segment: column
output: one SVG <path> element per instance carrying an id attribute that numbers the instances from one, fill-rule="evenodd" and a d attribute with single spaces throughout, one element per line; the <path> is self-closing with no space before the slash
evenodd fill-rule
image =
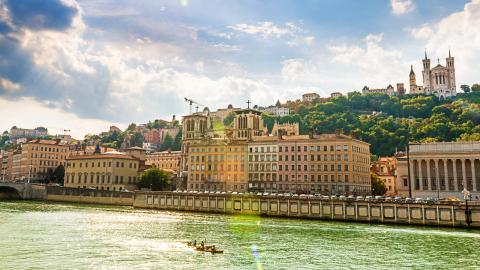
<path id="1" fill-rule="evenodd" d="M 407 165 L 410 166 L 409 184 L 412 191 L 415 190 L 415 178 L 414 161 L 416 160 L 410 160 L 410 164 Z"/>
<path id="2" fill-rule="evenodd" d="M 458 188 L 457 169 L 456 171 L 456 159 L 452 159 L 453 167 L 454 184 L 454 187 L 453 191 L 459 191 Z"/>
<path id="3" fill-rule="evenodd" d="M 445 181 L 446 191 L 450 191 L 450 188 L 448 174 L 448 169 L 447 164 L 448 166 L 448 161 L 447 159 L 443 159 L 444 171 L 444 175 Z"/>
<path id="4" fill-rule="evenodd" d="M 463 186 L 466 190 L 468 188 L 467 183 L 466 168 L 465 159 L 461 159 L 462 167 L 462 177 L 463 179 L 462 180 Z"/>
<path id="5" fill-rule="evenodd" d="M 437 159 L 434 160 L 435 164 L 435 179 L 438 191 L 439 190 L 441 189 L 441 182 L 439 172 L 439 160 Z"/>
<path id="6" fill-rule="evenodd" d="M 478 179 L 476 178 L 475 167 L 475 159 L 470 159 L 471 165 L 472 177 L 473 191 L 477 191 L 477 183 Z"/>
<path id="7" fill-rule="evenodd" d="M 431 176 L 430 167 L 430 160 L 426 160 L 427 176 L 427 190 L 432 190 Z"/>
<path id="8" fill-rule="evenodd" d="M 422 170 L 421 166 L 422 164 L 422 160 L 419 160 L 418 163 L 419 180 L 419 190 L 423 191 L 424 189 L 423 185 Z"/>

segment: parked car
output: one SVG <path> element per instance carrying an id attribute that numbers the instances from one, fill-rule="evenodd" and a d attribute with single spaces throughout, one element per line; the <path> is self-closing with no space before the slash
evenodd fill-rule
<path id="1" fill-rule="evenodd" d="M 385 202 L 392 202 L 393 200 L 393 198 L 389 196 L 386 196 L 384 199 Z"/>
<path id="2" fill-rule="evenodd" d="M 365 199 L 367 201 L 375 201 L 375 198 L 372 196 L 366 196 Z"/>
<path id="3" fill-rule="evenodd" d="M 384 201 L 385 199 L 385 197 L 383 196 L 375 196 L 375 200 L 378 201 Z"/>
<path id="4" fill-rule="evenodd" d="M 408 203 L 413 203 L 414 201 L 414 199 L 409 197 L 407 197 L 406 199 L 405 197 L 405 202 Z"/>
<path id="5" fill-rule="evenodd" d="M 355 196 L 351 195 L 350 194 L 347 198 L 348 201 L 354 201 L 355 200 Z"/>
<path id="6" fill-rule="evenodd" d="M 320 197 L 322 198 L 320 199 L 329 200 L 331 199 L 330 196 L 324 195 Z"/>
<path id="7" fill-rule="evenodd" d="M 403 201 L 402 197 L 396 196 L 396 198 L 395 196 L 393 200 L 396 202 L 402 202 Z"/>
<path id="8" fill-rule="evenodd" d="M 415 203 L 423 203 L 426 201 L 422 198 L 415 198 Z"/>
<path id="9" fill-rule="evenodd" d="M 356 199 L 356 201 L 363 201 L 366 199 L 362 196 L 357 196 Z"/>

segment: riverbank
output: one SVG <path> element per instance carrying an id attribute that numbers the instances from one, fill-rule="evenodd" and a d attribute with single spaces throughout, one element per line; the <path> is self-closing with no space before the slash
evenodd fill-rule
<path id="1" fill-rule="evenodd" d="M 453 204 L 441 203 L 432 204 L 416 203 L 375 202 L 359 201 L 323 200 L 318 197 L 304 197 L 266 196 L 223 194 L 167 192 L 136 192 L 133 206 L 137 208 L 213 213 L 236 214 L 244 214 L 305 219 L 334 220 L 352 222 L 357 222 L 435 226 L 450 227 L 480 228 L 480 205 L 475 204 L 468 207 L 469 215 L 468 223 L 466 212 L 467 208 L 465 204 L 457 203 Z"/>

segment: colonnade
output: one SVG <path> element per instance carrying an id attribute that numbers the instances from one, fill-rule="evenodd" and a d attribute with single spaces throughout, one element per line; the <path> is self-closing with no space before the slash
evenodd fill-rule
<path id="1" fill-rule="evenodd" d="M 412 189 L 422 191 L 461 191 L 465 188 L 470 191 L 480 191 L 480 158 L 410 158 L 410 182 L 412 186 Z"/>

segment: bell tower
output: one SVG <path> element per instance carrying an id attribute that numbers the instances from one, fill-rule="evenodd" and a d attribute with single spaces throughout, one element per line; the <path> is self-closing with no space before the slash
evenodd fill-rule
<path id="1" fill-rule="evenodd" d="M 449 90 L 450 90 L 452 95 L 456 95 L 456 81 L 455 74 L 454 57 L 451 56 L 450 48 L 449 50 L 448 57 L 446 58 L 448 77 L 448 84 L 447 86 Z"/>
<path id="2" fill-rule="evenodd" d="M 429 93 L 431 90 L 431 74 L 430 63 L 430 59 L 428 59 L 426 49 L 425 50 L 425 58 L 422 60 L 423 64 L 423 68 L 424 68 L 422 72 L 423 78 L 423 86 L 426 92 Z"/>

